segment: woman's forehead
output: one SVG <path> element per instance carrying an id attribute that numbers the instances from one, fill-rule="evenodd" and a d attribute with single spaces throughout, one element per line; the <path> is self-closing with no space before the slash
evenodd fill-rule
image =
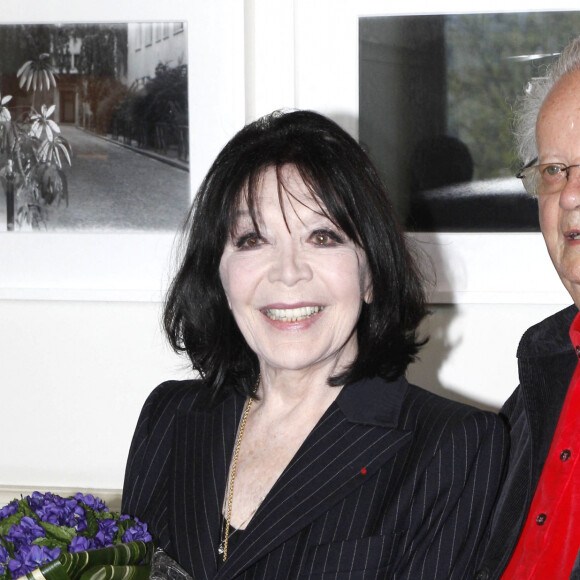
<path id="1" fill-rule="evenodd" d="M 270 166 L 257 178 L 246 184 L 239 197 L 239 204 L 236 212 L 236 216 L 248 215 L 257 217 L 267 209 L 279 209 L 284 213 L 291 210 L 295 213 L 301 213 L 308 210 L 322 216 L 330 217 L 325 205 L 319 197 L 305 182 L 297 169 L 293 166 L 285 166 L 279 169 Z"/>

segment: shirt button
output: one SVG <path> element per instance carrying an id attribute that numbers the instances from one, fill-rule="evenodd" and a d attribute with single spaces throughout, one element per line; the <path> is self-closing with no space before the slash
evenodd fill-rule
<path id="1" fill-rule="evenodd" d="M 540 513 L 536 518 L 536 524 L 541 526 L 542 525 L 544 524 L 547 518 L 547 515 L 544 513 Z"/>
<path id="2" fill-rule="evenodd" d="M 580 345 L 579 345 L 575 347 L 575 350 L 578 357 L 580 357 Z"/>
<path id="3" fill-rule="evenodd" d="M 474 578 L 476 580 L 489 580 L 490 576 L 488 571 L 485 569 L 480 569 L 482 570 L 477 571 Z"/>
<path id="4" fill-rule="evenodd" d="M 565 449 L 561 451 L 560 456 L 561 461 L 565 462 L 566 461 L 570 458 L 571 454 L 571 452 L 569 449 Z"/>

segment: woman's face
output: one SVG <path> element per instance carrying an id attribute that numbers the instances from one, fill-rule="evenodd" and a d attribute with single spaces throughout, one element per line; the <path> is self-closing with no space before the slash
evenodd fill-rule
<path id="1" fill-rule="evenodd" d="M 363 251 L 327 218 L 323 215 L 294 168 L 284 168 L 284 181 L 294 197 L 284 196 L 284 215 L 279 203 L 276 173 L 272 168 L 265 171 L 258 198 L 260 235 L 256 232 L 246 206 L 240 207 L 232 238 L 227 243 L 220 262 L 220 277 L 233 315 L 248 345 L 258 356 L 263 372 L 287 370 L 295 371 L 328 368 L 328 376 L 353 361 L 357 353 L 356 325 L 363 300 L 371 294 L 367 262 Z"/>

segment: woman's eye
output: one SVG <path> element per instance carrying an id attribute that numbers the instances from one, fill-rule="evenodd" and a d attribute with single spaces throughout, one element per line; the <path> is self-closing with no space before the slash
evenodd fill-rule
<path id="1" fill-rule="evenodd" d="M 344 242 L 343 241 L 342 238 L 337 234 L 333 232 L 324 230 L 326 231 L 317 231 L 312 234 L 311 239 L 315 245 L 322 246 L 328 246 Z"/>
<path id="2" fill-rule="evenodd" d="M 263 242 L 262 238 L 258 234 L 254 233 L 250 233 L 239 237 L 235 244 L 236 247 L 240 249 L 252 249 L 260 246 Z"/>

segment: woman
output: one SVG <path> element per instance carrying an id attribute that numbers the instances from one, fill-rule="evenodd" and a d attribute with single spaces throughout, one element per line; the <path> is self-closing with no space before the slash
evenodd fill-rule
<path id="1" fill-rule="evenodd" d="M 417 326 L 426 313 L 422 284 L 384 188 L 372 164 L 356 142 L 335 123 L 317 113 L 301 112 L 274 113 L 243 128 L 222 150 L 200 188 L 187 225 L 188 243 L 165 308 L 165 328 L 175 350 L 186 352 L 203 379 L 162 384 L 148 398 L 139 420 L 128 460 L 122 510 L 146 520 L 160 545 L 195 578 L 467 578 L 496 493 L 503 459 L 504 430 L 496 416 L 436 396 L 407 383 L 403 373 L 418 351 Z"/>

